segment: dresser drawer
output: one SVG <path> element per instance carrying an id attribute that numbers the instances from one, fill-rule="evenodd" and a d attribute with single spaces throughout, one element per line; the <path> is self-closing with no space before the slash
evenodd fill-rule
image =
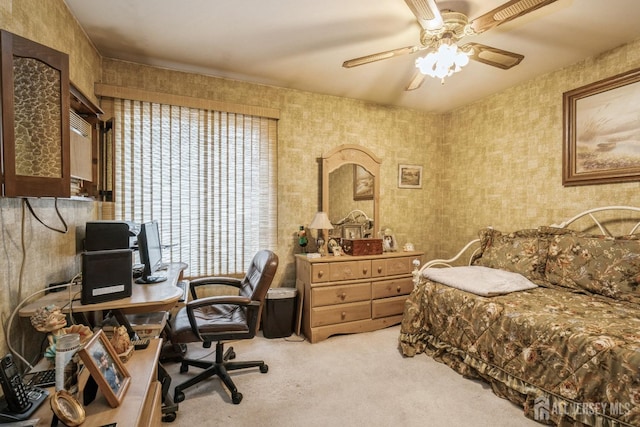
<path id="1" fill-rule="evenodd" d="M 313 283 L 324 282 L 328 282 L 330 279 L 330 265 L 332 264 L 326 263 L 320 263 L 316 264 L 311 264 L 311 282 Z"/>
<path id="2" fill-rule="evenodd" d="M 296 331 L 302 331 L 311 344 L 337 334 L 358 333 L 376 330 L 400 323 L 406 299 L 413 289 L 413 278 L 414 260 L 420 261 L 424 253 L 416 251 L 409 252 L 392 252 L 375 255 L 367 255 L 311 258 L 304 254 L 296 254 L 296 287 L 303 300 Z"/>
<path id="3" fill-rule="evenodd" d="M 315 327 L 367 319 L 371 318 L 371 305 L 370 301 L 364 301 L 360 302 L 350 303 L 323 307 L 317 307 L 312 309 L 312 319 L 311 326 Z"/>
<path id="4" fill-rule="evenodd" d="M 371 277 L 379 277 L 395 275 L 410 274 L 413 270 L 413 260 L 416 259 L 420 260 L 420 257 L 396 257 L 398 258 L 393 258 L 372 260 L 372 268 Z"/>
<path id="5" fill-rule="evenodd" d="M 330 264 L 330 281 L 340 281 L 367 278 L 371 276 L 371 260 L 365 260 L 362 261 L 334 262 Z"/>
<path id="6" fill-rule="evenodd" d="M 320 287 L 311 289 L 311 298 L 312 306 L 315 307 L 361 301 L 369 301 L 371 298 L 371 284 L 367 281 L 366 283 Z"/>
<path id="7" fill-rule="evenodd" d="M 412 278 L 408 277 L 374 282 L 372 284 L 372 299 L 384 298 L 408 294 L 412 291 L 414 286 Z"/>
<path id="8" fill-rule="evenodd" d="M 404 309 L 404 304 L 407 298 L 407 295 L 400 296 L 380 299 L 372 301 L 372 317 L 373 319 L 391 316 L 394 315 L 402 314 Z"/>

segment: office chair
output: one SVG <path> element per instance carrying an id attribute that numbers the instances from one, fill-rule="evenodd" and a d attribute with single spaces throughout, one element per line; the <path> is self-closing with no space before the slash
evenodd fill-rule
<path id="1" fill-rule="evenodd" d="M 244 278 L 210 277 L 190 280 L 192 300 L 176 314 L 173 320 L 173 329 L 172 340 L 176 343 L 203 342 L 205 347 L 210 347 L 212 342 L 216 341 L 215 361 L 194 360 L 186 358 L 181 361 L 180 373 L 188 372 L 189 366 L 195 366 L 206 370 L 174 388 L 174 402 L 180 402 L 185 399 L 184 390 L 214 375 L 218 376 L 229 390 L 234 404 L 239 404 L 243 396 L 237 389 L 227 371 L 255 367 L 259 367 L 261 373 L 267 373 L 268 367 L 263 361 L 231 362 L 236 356 L 231 346 L 224 353 L 223 342 L 229 340 L 252 339 L 256 334 L 263 304 L 268 290 L 271 285 L 279 263 L 278 256 L 269 250 L 260 250 L 254 257 Z M 239 295 L 217 296 L 198 298 L 198 288 L 208 285 L 223 285 L 236 287 L 239 291 Z"/>

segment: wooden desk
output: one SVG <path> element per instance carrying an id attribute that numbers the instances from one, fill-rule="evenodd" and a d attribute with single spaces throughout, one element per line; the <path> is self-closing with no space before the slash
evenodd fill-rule
<path id="1" fill-rule="evenodd" d="M 118 427 L 127 426 L 160 426 L 162 417 L 162 387 L 157 380 L 159 359 L 162 340 L 153 340 L 154 346 L 150 345 L 146 350 L 135 352 L 126 365 L 127 369 L 132 377 L 131 384 L 119 408 L 110 408 L 103 396 L 84 408 L 87 412 L 87 421 L 82 425 L 91 426 L 101 426 L 118 420 Z M 19 317 L 30 317 L 41 307 L 53 304 L 57 305 L 65 313 L 73 313 L 75 317 L 91 312 L 110 311 L 114 313 L 119 322 L 127 327 L 131 335 L 135 334 L 124 314 L 164 311 L 169 311 L 177 304 L 183 295 L 183 290 L 176 285 L 187 265 L 183 263 L 168 263 L 166 281 L 150 284 L 140 284 L 132 283 L 132 293 L 131 297 L 93 304 L 83 304 L 79 301 L 81 286 L 71 286 L 71 294 L 74 300 L 69 305 L 69 289 L 48 294 L 21 308 L 19 312 Z M 165 396 L 165 409 L 174 413 L 178 408 Z M 47 409 L 48 423 L 41 425 L 49 425 L 52 417 L 51 409 Z M 166 371 L 162 369 L 161 376 L 166 376 Z M 41 413 L 42 409 L 38 409 L 37 415 Z M 48 402 L 42 405 L 49 407 Z"/>
<path id="2" fill-rule="evenodd" d="M 161 426 L 162 411 L 161 407 L 162 401 L 162 393 L 161 386 L 157 378 L 157 368 L 163 339 L 153 339 L 145 350 L 136 350 L 130 359 L 124 364 L 131 377 L 130 384 L 121 404 L 114 409 L 110 406 L 99 390 L 95 400 L 85 407 L 86 419 L 82 426 L 101 426 L 112 423 L 116 423 L 117 427 L 136 426 L 150 426 L 157 427 Z M 31 419 L 40 418 L 37 426 L 50 427 L 53 416 L 49 401 L 43 403 Z M 49 390 L 52 395 L 55 391 L 53 387 Z"/>
<path id="3" fill-rule="evenodd" d="M 83 305 L 79 300 L 81 285 L 71 286 L 71 295 L 75 297 L 70 308 L 69 301 L 69 291 L 65 289 L 59 292 L 50 293 L 21 308 L 19 312 L 19 317 L 30 317 L 41 307 L 54 304 L 61 308 L 63 312 L 84 313 L 98 311 L 119 310 L 122 314 L 161 311 L 168 311 L 175 306 L 183 294 L 182 289 L 176 286 L 178 281 L 187 265 L 183 263 L 170 263 L 167 269 L 167 281 L 151 284 L 132 284 L 132 293 L 130 297 L 100 303 Z"/>

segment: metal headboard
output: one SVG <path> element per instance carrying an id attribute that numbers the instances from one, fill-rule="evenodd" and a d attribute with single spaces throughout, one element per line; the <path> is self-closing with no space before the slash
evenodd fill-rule
<path id="1" fill-rule="evenodd" d="M 624 210 L 640 212 L 640 207 L 624 206 L 609 206 L 605 207 L 595 208 L 584 211 L 570 219 L 559 224 L 552 224 L 553 227 L 566 228 L 572 223 L 584 217 L 590 217 L 595 225 L 599 228 L 603 235 L 612 236 L 611 232 L 605 228 L 600 220 L 596 218 L 593 214 L 597 212 L 620 210 Z M 631 229 L 628 234 L 634 234 L 640 226 L 640 219 Z"/>
<path id="2" fill-rule="evenodd" d="M 598 212 L 609 211 L 631 211 L 640 213 L 640 207 L 626 206 L 607 206 L 587 210 L 580 213 L 570 219 L 560 223 L 550 225 L 553 227 L 562 228 L 566 228 L 574 222 L 584 217 L 588 217 L 592 220 L 594 225 L 598 227 L 602 234 L 608 236 L 613 237 L 612 233 L 604 227 L 603 223 L 594 214 Z M 451 263 L 461 258 L 470 247 L 480 242 L 480 239 L 474 239 L 466 244 L 454 257 L 447 259 L 435 259 L 428 261 L 420 268 L 415 268 L 413 272 L 414 279 L 414 284 L 417 284 L 424 269 L 435 266 L 451 267 Z M 633 226 L 628 234 L 633 234 L 640 229 L 640 218 Z M 474 256 L 480 249 L 478 246 L 470 255 L 468 264 L 470 264 Z"/>

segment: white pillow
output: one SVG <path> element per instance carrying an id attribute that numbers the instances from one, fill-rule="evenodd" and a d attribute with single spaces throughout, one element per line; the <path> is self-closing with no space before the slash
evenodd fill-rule
<path id="1" fill-rule="evenodd" d="M 483 296 L 501 295 L 513 292 L 536 288 L 538 286 L 520 274 L 481 266 L 464 266 L 462 267 L 438 268 L 428 268 L 423 271 L 424 277 L 451 287 Z"/>

